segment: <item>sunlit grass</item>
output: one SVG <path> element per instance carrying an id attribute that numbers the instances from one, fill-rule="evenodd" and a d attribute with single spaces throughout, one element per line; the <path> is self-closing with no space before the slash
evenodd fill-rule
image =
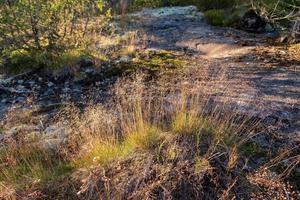
<path id="1" fill-rule="evenodd" d="M 176 114 L 173 121 L 172 122 L 172 131 L 176 132 L 175 133 L 188 135 L 195 134 L 198 132 L 201 126 L 201 119 L 195 114 L 193 113 L 181 112 Z"/>
<path id="2" fill-rule="evenodd" d="M 43 182 L 55 179 L 72 171 L 73 167 L 63 160 L 53 157 L 47 152 L 36 147 L 33 146 L 29 147 L 23 147 L 19 149 L 1 149 L 0 161 L 1 165 L 0 174 L 0 182 L 16 185 L 21 187 L 26 185 L 30 182 Z"/>
<path id="3" fill-rule="evenodd" d="M 161 130 L 154 126 L 145 125 L 142 127 L 140 127 L 135 131 L 131 133 L 126 136 L 125 143 L 135 148 L 138 148 L 146 150 L 150 150 L 158 146 L 163 137 Z"/>
<path id="4" fill-rule="evenodd" d="M 201 157 L 196 157 L 195 160 L 195 173 L 199 173 L 204 172 L 210 168 L 211 168 L 209 161 L 205 158 Z"/>
<path id="5" fill-rule="evenodd" d="M 143 127 L 139 127 L 136 131 L 130 133 L 125 137 L 123 141 L 117 141 L 113 139 L 112 140 L 104 141 L 99 140 L 93 141 L 88 145 L 89 150 L 85 152 L 82 156 L 80 156 L 78 160 L 75 160 L 75 166 L 84 167 L 93 166 L 91 165 L 100 164 L 104 166 L 108 165 L 111 162 L 116 160 L 125 158 L 136 150 L 140 149 L 143 150 L 149 150 L 153 149 L 157 147 L 161 141 L 163 137 L 160 130 L 153 126 L 148 126 L 144 125 Z"/>
<path id="6" fill-rule="evenodd" d="M 98 142 L 94 142 L 89 146 L 90 150 L 86 152 L 76 160 L 74 162 L 75 166 L 80 167 L 87 167 L 100 164 L 104 166 L 117 159 L 123 158 L 128 155 L 133 150 L 132 147 L 123 143 L 119 143 L 115 141 L 110 141 L 104 142 L 96 141 Z"/>

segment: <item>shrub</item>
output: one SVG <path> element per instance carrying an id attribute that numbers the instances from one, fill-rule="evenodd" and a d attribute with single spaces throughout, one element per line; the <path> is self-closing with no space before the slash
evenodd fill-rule
<path id="1" fill-rule="evenodd" d="M 22 49 L 15 50 L 9 53 L 7 57 L 7 61 L 4 66 L 8 68 L 6 70 L 7 72 L 18 73 L 23 71 L 27 69 L 32 69 L 45 68 L 54 70 L 55 69 L 59 69 L 65 66 L 71 66 L 75 64 L 80 58 L 85 57 L 91 57 L 84 49 L 76 48 L 72 50 L 65 50 L 60 52 L 38 51 L 33 50 L 29 51 Z"/>
<path id="2" fill-rule="evenodd" d="M 221 9 L 234 7 L 235 3 L 236 5 L 236 0 L 199 0 L 198 4 L 197 4 L 200 9 L 206 11 L 206 10 L 217 9 Z"/>
<path id="3" fill-rule="evenodd" d="M 81 46 L 84 42 L 89 28 L 89 24 L 92 18 L 100 14 L 104 14 L 104 1 L 100 0 L 95 1 L 89 0 L 76 0 L 72 1 L 66 0 L 37 0 L 33 1 L 27 0 L 19 0 L 15 1 L 0 1 L 0 34 L 0 50 L 1 58 L 8 61 L 12 58 L 11 64 L 19 64 L 18 59 L 29 65 L 48 65 L 49 60 L 53 61 L 57 55 L 63 54 L 66 49 L 73 49 Z"/>
<path id="4" fill-rule="evenodd" d="M 292 36 L 294 37 L 299 36 L 299 19 L 300 5 L 300 1 L 290 0 L 254 0 L 252 4 L 253 5 L 253 9 L 258 10 L 256 11 L 270 22 L 276 25 L 283 30 L 287 30 L 294 35 Z"/>
<path id="5" fill-rule="evenodd" d="M 215 9 L 209 10 L 204 13 L 205 18 L 209 24 L 216 26 L 232 26 L 236 24 L 240 19 L 243 16 L 244 10 L 245 9 L 239 8 L 235 9 L 231 9 L 227 10 L 221 9 Z"/>
<path id="6" fill-rule="evenodd" d="M 225 14 L 224 10 L 214 9 L 210 10 L 209 10 L 204 13 L 204 14 L 206 21 L 212 25 L 219 26 L 223 26 L 224 24 L 224 18 Z"/>
<path id="7" fill-rule="evenodd" d="M 200 10 L 219 9 L 229 8 L 234 6 L 236 2 L 235 0 L 153 0 L 155 1 L 147 0 L 133 0 L 131 4 L 130 3 L 130 8 L 129 10 L 131 11 L 143 8 L 145 7 L 152 8 L 164 6 L 182 6 L 193 5 L 197 6 Z"/>
<path id="8" fill-rule="evenodd" d="M 154 8 L 158 7 L 163 6 L 163 1 L 161 0 L 134 0 L 130 3 L 128 11 L 129 10 L 130 11 L 134 11 L 139 10 L 146 7 L 147 8 Z"/>

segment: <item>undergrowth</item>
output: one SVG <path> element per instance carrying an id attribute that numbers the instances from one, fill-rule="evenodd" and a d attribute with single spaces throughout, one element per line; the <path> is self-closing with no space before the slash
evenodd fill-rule
<path id="1" fill-rule="evenodd" d="M 293 159 L 297 158 L 293 150 L 283 151 L 275 151 L 271 149 L 263 149 L 254 139 L 258 132 L 263 132 L 267 130 L 260 120 L 252 117 L 241 116 L 237 111 L 221 106 L 214 106 L 207 101 L 207 96 L 199 90 L 195 91 L 182 86 L 174 91 L 168 91 L 158 90 L 144 85 L 140 77 L 136 77 L 132 80 L 123 80 L 116 84 L 114 91 L 115 95 L 109 107 L 105 107 L 98 105 L 90 106 L 82 112 L 78 112 L 71 107 L 65 108 L 71 123 L 70 129 L 72 134 L 66 146 L 62 146 L 57 152 L 43 151 L 37 143 L 23 145 L 21 137 L 16 143 L 7 143 L 1 150 L 1 167 L 0 171 L 1 197 L 12 198 L 16 195 L 33 195 L 37 198 L 48 199 L 78 199 L 82 198 L 89 199 L 155 198 L 162 199 L 215 199 L 265 197 L 277 195 L 281 198 L 286 196 L 285 190 L 294 198 L 297 194 L 294 189 L 285 180 L 291 180 L 298 175 L 293 171 L 293 166 L 283 166 L 281 161 L 289 156 Z M 291 172 L 286 174 L 287 170 Z"/>

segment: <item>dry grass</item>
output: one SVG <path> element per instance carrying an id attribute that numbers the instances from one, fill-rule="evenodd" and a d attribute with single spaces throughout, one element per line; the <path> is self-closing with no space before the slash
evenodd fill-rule
<path id="1" fill-rule="evenodd" d="M 293 44 L 295 45 L 291 45 L 288 50 L 289 50 L 289 52 L 292 56 L 294 58 L 299 61 L 300 59 L 300 44 Z"/>
<path id="2" fill-rule="evenodd" d="M 0 171 L 7 178 L 1 179 L 1 185 L 12 185 L 7 188 L 1 187 L 2 193 L 14 195 L 9 188 L 14 187 L 13 191 L 21 190 L 24 197 L 30 192 L 37 199 L 83 199 L 224 199 L 241 198 L 248 199 L 256 196 L 264 199 L 269 197 L 268 191 L 274 188 L 280 197 L 286 197 L 286 190 L 292 191 L 292 196 L 298 195 L 289 186 L 285 186 L 284 178 L 280 176 L 281 186 L 268 187 L 270 176 L 258 176 L 255 171 L 278 163 L 284 157 L 278 157 L 272 161 L 277 152 L 270 152 L 263 154 L 252 145 L 254 136 L 266 130 L 260 120 L 242 115 L 238 112 L 223 105 L 211 103 L 211 96 L 203 94 L 208 88 L 191 88 L 180 84 L 172 91 L 161 88 L 154 84 L 145 86 L 143 76 L 138 75 L 130 79 L 120 80 L 115 86 L 113 99 L 105 106 L 96 105 L 90 106 L 81 113 L 69 108 L 64 113 L 69 120 L 72 131 L 68 146 L 63 152 L 69 162 L 61 164 L 59 157 L 49 164 L 48 154 L 37 154 L 38 159 L 34 159 L 36 154 L 28 153 L 22 149 L 18 154 L 13 156 L 23 168 L 24 164 L 27 171 L 12 170 L 15 164 L 6 164 Z M 278 174 L 278 168 L 270 167 L 271 174 Z M 21 182 L 29 185 L 30 190 L 21 186 Z M 263 161 L 256 161 L 251 158 L 263 158 Z M 13 153 L 11 151 L 3 157 L 7 158 Z M 19 177 L 28 177 L 21 181 Z M 70 175 L 72 167 L 75 172 Z"/>

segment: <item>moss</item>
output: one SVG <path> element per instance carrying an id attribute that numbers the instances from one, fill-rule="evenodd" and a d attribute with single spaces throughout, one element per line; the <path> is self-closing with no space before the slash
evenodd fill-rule
<path id="1" fill-rule="evenodd" d="M 146 7 L 149 8 L 153 8 L 165 6 L 183 6 L 194 5 L 198 7 L 201 10 L 216 9 L 233 7 L 238 1 L 239 0 L 136 0 L 132 1 L 129 7 L 129 11 L 134 11 L 139 10 Z"/>
<path id="2" fill-rule="evenodd" d="M 163 70 L 174 69 L 182 67 L 185 63 L 185 61 L 178 56 L 178 57 L 170 52 L 166 51 L 161 51 L 159 52 L 147 52 L 146 55 L 139 56 L 139 57 L 135 62 L 136 65 L 139 65 L 143 67 L 144 68 L 155 71 L 159 70 Z"/>
<path id="3" fill-rule="evenodd" d="M 138 70 L 143 70 L 148 72 L 152 74 L 154 73 L 154 74 L 158 72 L 165 72 L 184 67 L 187 62 L 179 56 L 175 55 L 170 52 L 164 51 L 160 51 L 162 52 L 146 52 L 140 53 L 136 55 L 136 58 L 134 58 L 128 62 L 120 63 L 113 63 L 114 67 L 110 68 L 108 73 L 117 75 L 118 74 L 130 74 L 135 72 Z"/>

